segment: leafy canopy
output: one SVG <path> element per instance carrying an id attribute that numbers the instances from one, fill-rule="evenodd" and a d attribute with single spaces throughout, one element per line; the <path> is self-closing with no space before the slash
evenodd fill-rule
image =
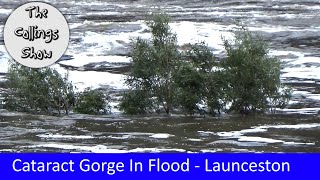
<path id="1" fill-rule="evenodd" d="M 6 108 L 10 110 L 20 111 L 35 112 L 45 113 L 50 114 L 57 111 L 60 116 L 61 110 L 64 109 L 66 115 L 69 113 L 69 109 L 74 103 L 74 91 L 72 83 L 68 79 L 68 73 L 63 77 L 54 69 L 49 67 L 45 68 L 37 69 L 29 68 L 12 61 L 9 61 L 9 67 L 7 77 L 7 85 L 8 89 L 5 95 Z"/>
<path id="2" fill-rule="evenodd" d="M 132 41 L 132 50 L 131 54 L 132 58 L 132 66 L 130 74 L 126 77 L 126 83 L 133 92 L 124 94 L 123 101 L 120 105 L 121 109 L 128 113 L 145 111 L 147 109 L 154 109 L 163 108 L 167 114 L 172 110 L 173 106 L 174 88 L 174 82 L 172 81 L 172 77 L 175 71 L 180 55 L 177 48 L 176 34 L 172 33 L 169 24 L 169 17 L 163 14 L 152 16 L 152 20 L 148 20 L 147 24 L 151 30 L 152 36 L 151 40 L 146 40 L 139 38 Z M 146 102 L 148 101 L 143 100 L 152 98 L 153 102 L 144 104 L 144 108 L 141 103 L 134 112 L 131 107 L 129 107 L 128 99 L 135 99 L 135 95 L 142 97 L 140 93 L 145 93 L 147 96 L 141 101 Z"/>
<path id="3" fill-rule="evenodd" d="M 98 114 L 103 112 L 104 113 L 108 110 L 106 109 L 108 104 L 107 101 L 107 95 L 104 94 L 101 90 L 97 89 L 91 90 L 93 89 L 88 88 L 84 90 L 84 91 L 77 94 L 77 100 L 76 105 L 74 109 L 75 112 L 86 114 Z"/>
<path id="4" fill-rule="evenodd" d="M 280 62 L 278 59 L 268 56 L 268 45 L 261 37 L 250 32 L 244 28 L 236 30 L 234 40 L 224 40 L 224 46 L 228 57 L 221 62 L 222 66 L 225 70 L 228 84 L 226 94 L 228 100 L 232 103 L 231 110 L 234 110 L 238 112 L 245 112 L 259 110 L 264 111 L 271 107 L 283 107 L 289 100 L 291 92 L 289 88 L 281 84 L 280 77 Z"/>
<path id="5" fill-rule="evenodd" d="M 203 43 L 189 44 L 190 49 L 186 51 L 181 51 L 177 44 L 176 34 L 172 33 L 169 24 L 169 17 L 164 14 L 152 15 L 152 19 L 146 22 L 149 27 L 152 35 L 151 39 L 145 39 L 137 38 L 132 41 L 132 69 L 126 79 L 126 83 L 129 87 L 129 91 L 124 94 L 120 105 L 120 109 L 129 114 L 136 114 L 150 112 L 160 112 L 162 108 L 168 113 L 174 110 L 181 110 L 186 113 L 193 114 L 197 112 L 204 112 L 212 114 L 221 113 L 221 111 L 230 111 L 238 113 L 246 113 L 260 111 L 264 112 L 269 109 L 282 108 L 287 104 L 290 98 L 291 90 L 280 82 L 280 62 L 278 59 L 268 56 L 268 45 L 261 37 L 250 32 L 244 28 L 238 29 L 235 33 L 234 40 L 229 40 L 223 39 L 226 53 L 226 58 L 218 60 L 207 45 Z M 230 104 L 230 108 L 226 107 Z"/>

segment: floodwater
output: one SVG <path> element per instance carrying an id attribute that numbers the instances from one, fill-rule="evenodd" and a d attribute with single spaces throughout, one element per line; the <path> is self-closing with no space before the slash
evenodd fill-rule
<path id="1" fill-rule="evenodd" d="M 78 115 L 72 115 L 60 118 L 58 117 L 27 115 L 19 113 L 2 112 L 0 119 L 0 147 L 1 151 L 18 152 L 84 152 L 107 153 L 138 152 L 320 152 L 320 121 L 315 117 L 286 118 L 280 117 L 254 117 L 214 118 L 193 117 L 193 118 L 173 116 L 169 117 L 162 116 L 156 117 L 131 117 L 98 116 Z"/>
<path id="2" fill-rule="evenodd" d="M 59 62 L 52 66 L 63 73 L 69 70 L 70 78 L 79 90 L 89 87 L 97 87 L 104 88 L 112 93 L 112 114 L 107 116 L 93 116 L 73 114 L 65 117 L 55 117 L 24 114 L 0 110 L 0 151 L 37 152 L 47 151 L 62 152 L 222 152 L 320 152 L 320 120 L 317 116 L 320 106 L 320 2 L 316 0 L 280 0 L 276 1 L 264 0 L 255 1 L 249 0 L 201 0 L 190 1 L 186 0 L 163 1 L 151 0 L 120 0 L 116 1 L 98 0 L 48 0 L 65 15 L 70 27 L 71 38 L 66 54 Z M 170 24 L 173 31 L 177 33 L 178 43 L 183 49 L 187 43 L 205 41 L 217 57 L 225 56 L 221 37 L 232 38 L 232 29 L 239 23 L 245 24 L 250 30 L 261 34 L 270 44 L 270 55 L 278 57 L 282 63 L 281 78 L 282 82 L 292 86 L 294 91 L 293 97 L 286 109 L 277 111 L 278 116 L 250 117 L 212 118 L 176 116 L 167 117 L 163 116 L 124 116 L 117 109 L 118 98 L 117 94 L 127 88 L 123 83 L 124 74 L 130 66 L 130 57 L 128 57 L 130 39 L 136 37 L 149 38 L 150 34 L 143 21 L 147 13 L 161 11 L 169 14 L 173 20 Z M 9 0 L 0 0 L 0 87 L 5 78 L 9 56 L 5 50 L 3 39 L 3 27 L 6 19 L 12 10 L 27 1 Z"/>

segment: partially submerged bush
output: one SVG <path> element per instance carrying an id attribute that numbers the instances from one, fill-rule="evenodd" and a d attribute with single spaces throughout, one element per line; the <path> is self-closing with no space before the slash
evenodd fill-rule
<path id="1" fill-rule="evenodd" d="M 77 94 L 77 100 L 76 105 L 74 109 L 74 111 L 79 113 L 86 114 L 96 114 L 107 113 L 108 109 L 107 104 L 108 106 L 107 99 L 108 101 L 108 96 L 104 94 L 101 90 L 97 89 L 91 90 L 93 89 L 88 88 L 84 90 L 84 91 Z"/>
<path id="2" fill-rule="evenodd" d="M 5 94 L 5 107 L 9 110 L 29 112 L 36 113 L 57 114 L 61 115 L 61 111 L 64 110 L 65 115 L 69 113 L 70 109 L 74 107 L 75 112 L 86 114 L 96 114 L 105 113 L 110 109 L 108 106 L 108 96 L 99 90 L 92 90 L 88 87 L 86 90 L 75 95 L 73 84 L 68 79 L 68 74 L 61 76 L 57 70 L 48 67 L 39 69 L 35 69 L 23 66 L 13 61 L 10 61 L 7 77 L 8 81 L 5 83 L 8 88 Z"/>
<path id="3" fill-rule="evenodd" d="M 207 113 L 215 114 L 216 112 L 220 113 L 227 104 L 231 104 L 229 111 L 240 113 L 248 113 L 256 111 L 265 111 L 269 109 L 280 108 L 284 108 L 289 101 L 291 92 L 289 88 L 281 84 L 280 77 L 280 64 L 279 60 L 268 56 L 268 47 L 261 37 L 253 34 L 244 28 L 235 32 L 234 40 L 224 40 L 224 47 L 228 56 L 225 59 L 217 61 L 210 49 L 203 43 L 190 45 L 191 49 L 186 52 L 182 52 L 178 51 L 176 36 L 170 29 L 168 16 L 162 14 L 153 16 L 153 20 L 146 22 L 151 30 L 152 36 L 151 40 L 145 40 L 138 38 L 133 41 L 132 52 L 132 68 L 130 73 L 125 80 L 130 89 L 123 97 L 120 107 L 125 113 L 134 114 L 144 113 L 151 109 L 157 111 L 159 107 L 163 107 L 166 113 L 170 113 L 173 108 L 181 109 L 186 113 L 192 113 L 199 111 L 198 102 L 204 102 L 208 108 Z"/>
<path id="4" fill-rule="evenodd" d="M 5 95 L 5 105 L 8 110 L 21 111 L 31 112 L 36 113 L 41 113 L 52 114 L 57 111 L 60 116 L 62 110 L 64 110 L 67 115 L 70 108 L 74 103 L 75 98 L 72 83 L 68 79 L 68 75 L 62 76 L 54 69 L 48 67 L 39 69 L 35 69 L 23 66 L 13 61 L 9 61 L 9 67 L 7 77 L 7 85 L 8 89 Z"/>
<path id="5" fill-rule="evenodd" d="M 125 92 L 121 100 L 120 106 L 120 110 L 121 110 L 128 114 L 142 114 L 147 113 L 151 106 L 152 106 L 152 102 L 151 101 L 148 97 L 147 92 L 146 92 L 139 90 L 132 90 L 134 91 Z"/>
<path id="6" fill-rule="evenodd" d="M 224 43 L 225 49 L 227 53 L 227 58 L 221 62 L 222 66 L 225 70 L 225 74 L 227 77 L 228 84 L 226 94 L 228 100 L 232 103 L 231 110 L 238 112 L 246 113 L 258 110 L 263 111 L 267 110 L 270 106 L 283 107 L 288 101 L 290 97 L 290 93 L 289 89 L 281 84 L 280 77 L 280 62 L 278 59 L 268 56 L 268 46 L 260 36 L 252 34 L 244 28 L 243 28 L 235 32 L 235 38 L 233 41 L 229 40 L 225 40 Z M 283 94 L 281 88 L 285 90 Z"/>
<path id="7" fill-rule="evenodd" d="M 197 104 L 204 101 L 207 102 L 209 109 L 209 113 L 213 113 L 214 109 L 219 109 L 218 103 L 219 99 L 218 98 L 222 90 L 222 86 L 215 86 L 224 80 L 222 76 L 219 76 L 220 72 L 213 70 L 218 64 L 215 57 L 207 46 L 203 43 L 197 43 L 199 44 L 190 45 L 191 49 L 187 51 L 179 66 L 178 70 L 175 74 L 174 81 L 176 85 L 177 103 L 181 107 L 184 112 L 192 114 L 196 112 L 201 111 Z"/>
<path id="8" fill-rule="evenodd" d="M 145 40 L 138 38 L 132 41 L 132 50 L 131 54 L 132 58 L 132 66 L 130 74 L 126 77 L 126 83 L 132 92 L 125 94 L 121 108 L 125 113 L 140 113 L 146 111 L 143 109 L 150 109 L 155 111 L 154 107 L 162 107 L 168 114 L 172 109 L 174 104 L 173 100 L 175 91 L 174 84 L 172 77 L 175 72 L 180 55 L 177 48 L 176 34 L 172 33 L 168 23 L 169 23 L 169 17 L 163 14 L 160 15 L 152 16 L 152 20 L 146 22 L 151 30 L 152 36 L 151 40 Z M 144 103 L 146 103 L 145 99 L 154 99 L 152 104 L 147 103 L 143 106 L 139 103 L 129 101 L 134 100 L 139 101 L 142 94 L 140 93 L 144 93 L 145 98 L 140 100 Z"/>

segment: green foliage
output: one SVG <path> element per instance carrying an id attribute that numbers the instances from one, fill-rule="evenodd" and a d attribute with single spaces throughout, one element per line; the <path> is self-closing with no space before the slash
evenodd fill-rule
<path id="1" fill-rule="evenodd" d="M 134 91 L 125 92 L 123 95 L 122 100 L 121 98 L 120 109 L 121 111 L 125 111 L 128 114 L 142 114 L 147 113 L 149 108 L 153 106 L 151 100 L 149 99 L 147 93 L 149 92 L 145 92 L 140 90 L 132 90 Z"/>
<path id="2" fill-rule="evenodd" d="M 208 47 L 203 43 L 199 43 L 197 44 L 191 45 L 191 50 L 187 51 L 178 69 L 174 79 L 177 87 L 176 91 L 177 91 L 176 96 L 177 102 L 182 108 L 186 113 L 193 113 L 198 111 L 197 103 L 201 101 L 218 101 L 217 96 L 218 88 L 214 89 L 212 85 L 218 81 L 217 76 L 218 72 L 214 72 L 212 68 L 216 67 L 217 63 L 212 53 Z M 214 104 L 210 103 L 209 105 L 210 109 L 215 109 Z"/>
<path id="3" fill-rule="evenodd" d="M 235 40 L 232 41 L 228 40 L 224 40 L 224 44 L 227 54 L 227 58 L 222 62 L 222 66 L 225 70 L 228 84 L 226 94 L 227 99 L 232 103 L 231 110 L 238 112 L 249 112 L 257 110 L 264 111 L 270 107 L 270 104 L 279 107 L 283 107 L 283 103 L 288 101 L 290 92 L 285 89 L 285 93 L 281 93 L 280 88 L 282 86 L 280 80 L 280 63 L 278 59 L 267 56 L 268 51 L 268 47 L 267 45 L 260 36 L 254 35 L 244 28 L 243 28 L 235 32 Z M 271 102 L 279 102 L 281 103 L 271 104 Z"/>
<path id="4" fill-rule="evenodd" d="M 84 91 L 77 94 L 77 100 L 76 105 L 74 109 L 75 112 L 86 114 L 100 114 L 101 112 L 105 113 L 107 110 L 106 108 L 108 104 L 107 101 L 107 95 L 104 94 L 101 90 L 97 89 L 91 90 L 93 89 L 88 88 L 84 90 Z"/>
<path id="5" fill-rule="evenodd" d="M 217 109 L 219 114 L 227 104 L 231 104 L 230 111 L 244 113 L 258 110 L 262 111 L 275 108 L 283 108 L 289 101 L 291 94 L 291 90 L 280 83 L 280 64 L 279 60 L 268 56 L 268 47 L 261 37 L 253 34 L 243 28 L 235 32 L 234 40 L 224 40 L 224 45 L 227 55 L 225 59 L 217 61 L 210 49 L 204 43 L 190 44 L 191 49 L 185 52 L 178 51 L 176 36 L 170 29 L 168 16 L 162 14 L 153 16 L 147 24 L 151 30 L 152 36 L 151 40 L 146 40 L 139 38 L 133 40 L 132 51 L 132 68 L 130 73 L 126 79 L 126 84 L 130 87 L 130 91 L 124 94 L 120 107 L 124 112 L 131 114 L 145 113 L 151 110 L 156 111 L 162 107 L 168 113 L 175 108 L 191 114 L 199 110 L 198 105 L 199 102 L 204 102 L 208 108 L 208 113 L 215 114 Z"/>
<path id="6" fill-rule="evenodd" d="M 175 97 L 177 104 L 179 104 L 182 108 L 184 112 L 192 114 L 196 111 L 197 107 L 196 104 L 200 101 L 202 97 L 203 83 L 202 81 L 203 79 L 201 75 L 191 64 L 187 63 L 183 63 L 179 69 L 178 69 L 176 74 L 174 78 L 177 87 L 176 90 L 176 97 Z"/>
<path id="7" fill-rule="evenodd" d="M 9 67 L 7 77 L 8 80 L 7 83 L 8 90 L 5 95 L 6 108 L 10 110 L 32 112 L 40 112 L 50 114 L 57 110 L 60 116 L 61 110 L 64 109 L 65 113 L 68 114 L 70 106 L 72 106 L 74 99 L 74 93 L 72 84 L 68 80 L 68 75 L 62 77 L 55 69 L 49 68 L 35 69 L 26 67 L 12 61 L 9 63 Z"/>
<path id="8" fill-rule="evenodd" d="M 148 106 L 151 104 L 146 104 L 147 108 L 152 109 L 155 107 L 163 107 L 166 112 L 169 113 L 173 106 L 174 88 L 174 83 L 172 80 L 173 73 L 175 72 L 176 66 L 180 55 L 177 48 L 177 44 L 176 35 L 172 33 L 168 23 L 169 23 L 169 18 L 165 15 L 162 14 L 158 15 L 152 16 L 152 20 L 148 21 L 147 24 L 151 30 L 152 34 L 152 38 L 150 41 L 139 38 L 133 40 L 131 57 L 132 55 L 132 66 L 131 73 L 127 76 L 126 83 L 132 91 L 137 91 L 134 93 L 128 94 L 126 98 L 137 98 L 133 95 L 139 95 L 141 94 L 136 92 L 146 92 L 149 98 L 155 98 L 153 106 Z M 120 107 L 126 112 L 131 112 L 134 107 L 122 106 Z M 138 105 L 136 112 L 142 112 Z M 123 103 L 123 105 L 129 105 L 129 103 Z"/>

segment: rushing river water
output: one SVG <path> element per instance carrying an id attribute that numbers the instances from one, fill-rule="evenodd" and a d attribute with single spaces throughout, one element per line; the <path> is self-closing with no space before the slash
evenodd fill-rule
<path id="1" fill-rule="evenodd" d="M 316 0 L 280 0 L 276 1 L 264 0 L 209 0 L 172 0 L 155 1 L 149 0 L 120 0 L 116 1 L 98 0 L 51 0 L 47 1 L 58 8 L 65 16 L 69 23 L 71 35 L 70 44 L 65 56 L 53 67 L 63 73 L 69 69 L 70 77 L 79 90 L 89 87 L 99 87 L 107 89 L 112 93 L 112 115 L 106 116 L 98 116 L 72 115 L 60 118 L 56 117 L 30 115 L 10 112 L 0 111 L 0 151 L 59 151 L 76 152 L 80 151 L 91 152 L 185 152 L 252 151 L 256 152 L 269 151 L 275 152 L 292 151 L 305 151 L 320 152 L 320 120 L 315 116 L 320 109 L 320 2 Z M 116 106 L 118 100 L 117 93 L 127 88 L 123 84 L 124 74 L 130 66 L 130 57 L 128 57 L 130 38 L 138 37 L 149 38 L 150 34 L 143 21 L 147 12 L 155 12 L 160 10 L 164 11 L 171 16 L 173 20 L 171 24 L 172 30 L 178 34 L 178 44 L 183 48 L 186 43 L 205 41 L 210 47 L 216 56 L 221 57 L 225 56 L 221 37 L 232 38 L 231 31 L 239 21 L 248 26 L 249 30 L 260 33 L 270 44 L 270 55 L 278 57 L 282 63 L 281 82 L 291 85 L 294 90 L 293 98 L 287 108 L 277 112 L 288 116 L 251 118 L 237 117 L 216 119 L 212 118 L 160 117 L 129 117 L 119 114 Z M 4 79 L 7 68 L 8 54 L 5 50 L 3 40 L 3 27 L 6 19 L 12 10 L 27 0 L 0 0 L 0 86 Z"/>

